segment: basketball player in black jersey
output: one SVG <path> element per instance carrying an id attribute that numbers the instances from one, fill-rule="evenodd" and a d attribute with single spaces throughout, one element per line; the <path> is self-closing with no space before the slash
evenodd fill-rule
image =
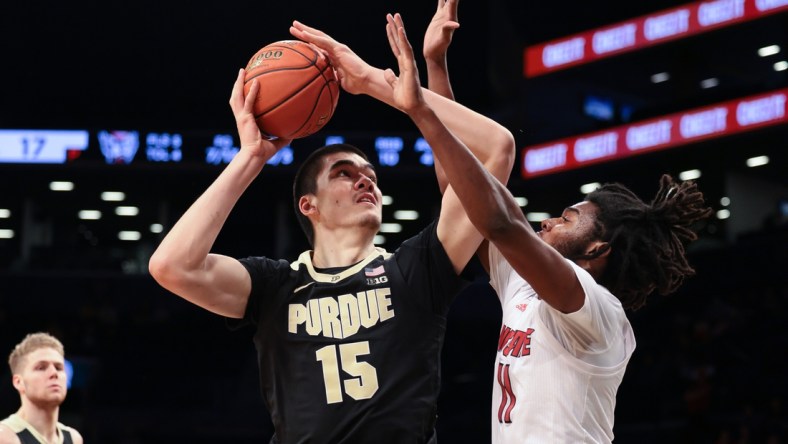
<path id="1" fill-rule="evenodd" d="M 67 390 L 63 345 L 58 339 L 46 333 L 34 333 L 26 336 L 14 349 L 9 357 L 13 385 L 20 395 L 21 406 L 19 410 L 0 422 L 0 444 L 83 444 L 83 438 L 76 430 L 58 422 L 59 407 L 65 399 Z"/>
<path id="2" fill-rule="evenodd" d="M 241 150 L 218 177 L 174 225 L 150 259 L 149 269 L 154 278 L 165 288 L 207 310 L 256 326 L 254 341 L 258 352 L 262 392 L 276 430 L 271 443 L 435 443 L 436 404 L 440 388 L 440 356 L 449 305 L 463 285 L 458 276 L 483 240 L 464 215 L 461 204 L 450 187 L 444 192 L 439 218 L 391 253 L 375 246 L 372 240 L 380 228 L 382 202 L 374 168 L 363 153 L 350 145 L 331 145 L 315 151 L 302 163 L 295 179 L 293 198 L 297 215 L 313 248 L 290 260 L 253 257 L 239 260 L 211 252 L 212 246 L 233 206 L 271 157 L 290 140 L 264 140 L 254 121 L 251 108 L 256 94 L 265 94 L 255 82 L 244 99 L 242 70 L 237 79 L 230 99 L 241 141 Z M 514 163 L 514 137 L 496 122 L 427 90 L 423 91 L 435 113 L 413 120 L 429 144 L 456 144 L 461 140 L 473 150 L 489 171 L 505 184 Z M 397 98 L 385 80 L 384 71 L 362 63 L 364 85 L 341 82 L 343 89 L 354 94 L 365 93 L 395 107 Z M 291 30 L 295 37 L 306 37 L 297 22 Z"/>

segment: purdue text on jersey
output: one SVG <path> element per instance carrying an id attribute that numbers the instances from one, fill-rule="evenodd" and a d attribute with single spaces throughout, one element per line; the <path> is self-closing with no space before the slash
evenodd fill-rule
<path id="1" fill-rule="evenodd" d="M 356 334 L 361 327 L 370 328 L 380 322 L 384 322 L 394 317 L 395 313 L 391 306 L 391 287 L 384 287 L 351 294 L 344 294 L 337 297 L 324 297 L 310 300 L 305 304 L 289 304 L 288 329 L 289 333 L 297 334 L 300 324 L 306 333 L 313 336 L 322 335 L 329 338 L 344 339 Z"/>

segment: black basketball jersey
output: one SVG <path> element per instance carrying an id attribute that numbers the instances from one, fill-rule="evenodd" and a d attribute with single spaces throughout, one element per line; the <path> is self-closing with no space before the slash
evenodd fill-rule
<path id="1" fill-rule="evenodd" d="M 42 441 L 38 440 L 29 430 L 26 429 L 16 434 L 21 444 L 42 444 Z M 60 429 L 63 436 L 63 444 L 73 444 L 70 432 Z"/>
<path id="2" fill-rule="evenodd" d="M 44 438 L 26 421 L 22 417 L 17 414 L 12 414 L 0 422 L 16 434 L 21 444 L 41 444 L 45 442 Z M 66 426 L 60 423 L 57 423 L 57 429 L 63 439 L 62 444 L 73 444 L 73 439 L 71 433 Z"/>
<path id="3" fill-rule="evenodd" d="M 451 302 L 463 286 L 437 237 L 435 222 L 418 235 L 408 240 L 392 254 L 380 249 L 355 265 L 339 269 L 317 270 L 311 265 L 311 252 L 305 252 L 293 263 L 259 257 L 242 259 L 252 278 L 252 289 L 244 320 L 257 326 L 254 341 L 257 348 L 262 392 L 276 430 L 271 443 L 426 443 L 435 441 L 434 430 L 440 383 L 440 355 L 445 333 L 447 313 Z"/>

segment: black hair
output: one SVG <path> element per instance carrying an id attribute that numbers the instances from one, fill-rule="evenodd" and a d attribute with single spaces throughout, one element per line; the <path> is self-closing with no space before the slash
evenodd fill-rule
<path id="1" fill-rule="evenodd" d="M 647 296 L 655 290 L 664 295 L 674 292 L 683 282 L 685 277 L 693 275 L 694 271 L 686 259 L 685 245 L 698 238 L 693 228 L 695 223 L 706 218 L 712 213 L 712 209 L 705 206 L 703 195 L 692 181 L 677 183 L 670 175 L 663 175 L 660 180 L 660 189 L 649 205 L 645 203 L 627 188 L 620 184 L 606 184 L 587 195 L 585 199 L 598 207 L 594 236 L 609 243 L 610 252 L 607 258 L 607 265 L 598 281 L 619 298 L 624 308 L 636 310 L 645 304 Z"/>
<path id="2" fill-rule="evenodd" d="M 293 186 L 293 204 L 297 219 L 308 240 L 310 246 L 314 246 L 314 230 L 311 222 L 299 209 L 299 201 L 301 197 L 307 194 L 315 194 L 317 191 L 317 177 L 322 167 L 321 160 L 328 155 L 340 152 L 346 152 L 353 153 L 358 155 L 368 162 L 367 156 L 358 148 L 352 145 L 342 143 L 324 146 L 313 151 L 303 162 L 296 173 Z"/>

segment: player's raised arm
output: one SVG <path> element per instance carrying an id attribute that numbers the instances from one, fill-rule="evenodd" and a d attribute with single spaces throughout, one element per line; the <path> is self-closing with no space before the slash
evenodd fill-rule
<path id="1" fill-rule="evenodd" d="M 150 259 L 149 266 L 150 273 L 158 283 L 168 290 L 205 309 L 224 316 L 239 318 L 243 316 L 251 286 L 249 274 L 236 259 L 221 255 L 209 253 L 230 212 L 242 194 L 261 171 L 266 162 L 282 147 L 288 145 L 290 140 L 269 141 L 263 138 L 254 120 L 252 109 L 253 100 L 260 91 L 256 80 L 245 98 L 243 92 L 244 73 L 241 69 L 235 82 L 230 99 L 230 105 L 234 114 L 241 143 L 239 152 L 208 188 L 189 208 L 167 234 Z"/>
<path id="2" fill-rule="evenodd" d="M 417 124 L 430 145 L 456 140 L 468 146 L 493 176 L 505 183 L 511 172 L 515 153 L 513 137 L 509 131 L 496 122 L 466 107 L 417 85 L 420 97 L 428 104 L 436 117 L 436 121 L 425 122 L 423 128 Z M 398 109 L 403 110 L 398 104 L 395 91 L 387 81 L 385 72 L 381 69 L 370 66 L 346 45 L 338 42 L 324 32 L 295 21 L 290 31 L 295 37 L 309 42 L 324 50 L 337 70 L 342 88 L 351 94 L 366 94 Z M 467 264 L 481 242 L 482 237 L 467 218 L 454 192 L 449 189 L 444 194 L 438 230 L 440 240 L 458 272 Z"/>
<path id="3" fill-rule="evenodd" d="M 497 180 L 494 176 L 499 175 L 506 181 L 511 170 L 514 148 L 509 132 L 487 118 L 472 112 L 480 124 L 467 129 L 459 128 L 456 135 L 452 123 L 447 123 L 438 114 L 433 105 L 458 105 L 460 109 L 468 109 L 438 96 L 432 100 L 426 99 L 430 92 L 420 87 L 412 48 L 407 40 L 400 38 L 399 32 L 405 33 L 401 24 L 402 18 L 397 14 L 387 16 L 387 33 L 392 51 L 397 57 L 400 71 L 400 79 L 389 69 L 384 72 L 384 77 L 391 89 L 392 103 L 410 116 L 434 151 L 470 151 L 465 144 L 472 143 L 481 155 L 473 160 L 482 168 L 490 171 L 492 180 Z M 467 217 L 453 188 L 449 185 L 444 194 L 438 228 L 438 235 L 451 259 L 458 265 L 464 265 L 476 251 L 483 238 Z M 492 144 L 484 145 L 479 142 L 487 134 Z"/>
<path id="4" fill-rule="evenodd" d="M 454 101 L 422 87 L 423 97 L 447 128 L 459 138 L 484 164 L 495 163 L 495 167 L 490 169 L 493 175 L 503 182 L 507 183 L 514 160 L 514 140 L 510 132 L 498 123 Z M 396 108 L 390 85 L 385 81 L 383 69 L 371 66 L 351 50 L 346 44 L 340 43 L 324 32 L 295 20 L 290 29 L 291 34 L 295 37 L 313 44 L 325 52 L 337 72 L 341 87 L 350 94 L 365 94 Z"/>
<path id="5" fill-rule="evenodd" d="M 437 9 L 425 33 L 422 52 L 427 66 L 428 89 L 451 100 L 455 99 L 449 78 L 447 57 L 448 49 L 451 43 L 454 32 L 460 26 L 458 20 L 458 0 L 437 0 Z"/>
<path id="6" fill-rule="evenodd" d="M 455 100 L 449 77 L 447 54 L 454 32 L 460 26 L 457 21 L 458 5 L 459 0 L 437 0 L 437 9 L 425 32 L 422 50 L 427 69 L 428 89 L 450 100 Z M 449 185 L 438 158 L 434 158 L 434 168 L 440 191 L 444 193 Z M 472 151 L 474 147 L 469 147 Z"/>
<path id="7" fill-rule="evenodd" d="M 494 243 L 515 269 L 532 284 L 540 296 L 555 303 L 554 307 L 560 310 L 572 311 L 578 308 L 578 300 L 582 306 L 583 292 L 572 268 L 557 251 L 539 239 L 506 186 L 489 173 L 464 144 L 444 134 L 437 135 L 444 143 L 431 144 L 434 153 L 440 160 L 452 189 L 457 193 L 469 218 L 485 238 Z M 435 112 L 431 107 L 432 103 L 422 99 L 417 89 L 418 79 L 411 46 L 407 39 L 402 19 L 398 14 L 389 19 L 387 29 L 392 50 L 397 57 L 400 73 L 398 78 L 390 69 L 386 73 L 386 79 L 391 86 L 396 105 L 408 114 L 419 127 L 434 126 Z"/>

